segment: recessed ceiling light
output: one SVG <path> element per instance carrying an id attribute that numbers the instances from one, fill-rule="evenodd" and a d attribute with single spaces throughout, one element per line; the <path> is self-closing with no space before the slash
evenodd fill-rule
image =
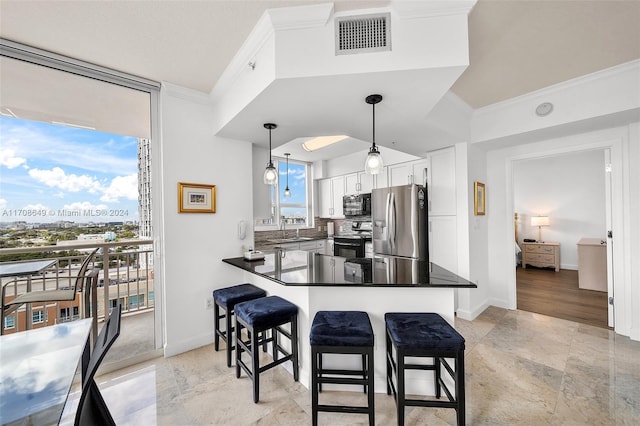
<path id="1" fill-rule="evenodd" d="M 348 136 L 344 135 L 335 135 L 331 136 L 323 136 L 314 138 L 307 141 L 302 144 L 303 149 L 308 152 L 311 152 L 320 149 L 348 138 Z"/>
<path id="2" fill-rule="evenodd" d="M 536 110 L 535 111 L 537 115 L 541 117 L 549 115 L 553 110 L 553 104 L 549 102 L 544 102 L 537 106 Z"/>

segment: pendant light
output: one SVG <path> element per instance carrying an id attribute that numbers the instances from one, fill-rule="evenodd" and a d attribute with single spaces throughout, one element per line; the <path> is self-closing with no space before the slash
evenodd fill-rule
<path id="1" fill-rule="evenodd" d="M 269 161 L 265 170 L 264 175 L 264 184 L 273 185 L 277 184 L 278 176 L 276 169 L 273 164 L 271 154 L 271 130 L 277 128 L 277 125 L 272 123 L 265 123 L 264 127 L 269 130 Z"/>
<path id="2" fill-rule="evenodd" d="M 372 105 L 373 121 L 372 144 L 366 159 L 365 165 L 365 169 L 366 173 L 374 175 L 378 174 L 382 171 L 383 167 L 383 161 L 379 151 L 378 150 L 375 143 L 375 105 L 383 100 L 382 96 L 378 94 L 373 94 L 366 97 L 366 103 Z"/>
<path id="3" fill-rule="evenodd" d="M 290 153 L 286 153 L 284 154 L 286 157 L 286 187 L 283 194 L 285 198 L 289 198 L 291 196 L 291 192 L 289 188 L 288 183 L 289 169 L 288 164 Z"/>

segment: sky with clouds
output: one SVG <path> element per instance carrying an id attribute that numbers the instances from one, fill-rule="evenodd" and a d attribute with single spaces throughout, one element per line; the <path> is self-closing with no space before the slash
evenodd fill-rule
<path id="1" fill-rule="evenodd" d="M 0 116 L 0 222 L 20 221 L 46 223 L 67 220 L 79 223 L 93 222 L 138 221 L 137 154 L 137 138 L 71 127 Z"/>
<path id="2" fill-rule="evenodd" d="M 280 195 L 281 208 L 283 206 L 283 214 L 288 217 L 304 217 L 306 213 L 306 208 L 288 206 L 290 207 L 284 207 L 288 204 L 301 204 L 306 205 L 306 170 L 305 165 L 290 161 L 287 169 L 287 165 L 285 160 L 278 160 L 278 169 L 279 173 L 278 182 L 278 188 Z M 284 192 L 287 185 L 287 172 L 288 174 L 288 184 L 291 194 L 289 198 L 284 198 Z"/>

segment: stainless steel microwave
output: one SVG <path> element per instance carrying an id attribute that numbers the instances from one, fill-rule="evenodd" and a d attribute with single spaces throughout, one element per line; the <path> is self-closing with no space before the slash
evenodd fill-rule
<path id="1" fill-rule="evenodd" d="M 365 193 L 363 194 L 345 195 L 343 198 L 343 214 L 348 217 L 351 216 L 358 216 L 371 215 L 371 193 Z"/>

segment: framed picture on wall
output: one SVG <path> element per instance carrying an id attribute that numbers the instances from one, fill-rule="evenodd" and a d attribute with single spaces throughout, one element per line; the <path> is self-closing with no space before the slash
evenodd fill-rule
<path id="1" fill-rule="evenodd" d="M 216 193 L 216 189 L 215 185 L 199 184 L 178 182 L 178 204 L 180 213 L 216 213 L 216 202 L 215 197 Z"/>
<path id="2" fill-rule="evenodd" d="M 485 184 L 476 181 L 474 184 L 474 215 L 486 215 L 486 197 Z"/>

